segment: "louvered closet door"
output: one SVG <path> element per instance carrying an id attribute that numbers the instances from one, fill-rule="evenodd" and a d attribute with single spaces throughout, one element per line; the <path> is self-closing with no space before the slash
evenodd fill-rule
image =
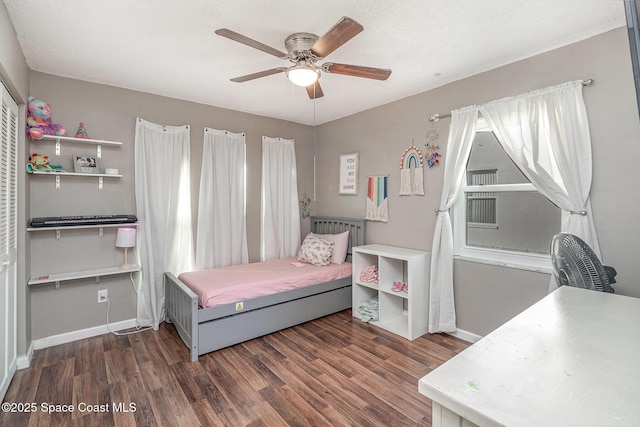
<path id="1" fill-rule="evenodd" d="M 16 306 L 17 288 L 17 158 L 18 136 L 18 107 L 4 86 L 0 81 L 1 90 L 0 99 L 1 109 L 0 130 L 0 299 L 0 401 L 5 394 L 16 368 L 17 352 L 17 330 L 16 326 L 17 320 Z"/>

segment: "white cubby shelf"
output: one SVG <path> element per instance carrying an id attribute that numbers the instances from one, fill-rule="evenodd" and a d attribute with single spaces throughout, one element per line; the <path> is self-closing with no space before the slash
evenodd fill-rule
<path id="1" fill-rule="evenodd" d="M 377 296 L 379 304 L 378 321 L 369 321 L 374 325 L 410 340 L 414 340 L 428 332 L 430 253 L 419 250 L 376 244 L 353 247 L 352 256 L 352 312 L 354 317 L 360 318 L 358 307 L 365 302 Z M 372 265 L 377 267 L 378 273 L 378 283 L 368 283 L 360 280 L 360 274 L 363 269 Z M 408 284 L 408 292 L 392 290 L 394 281 L 400 281 Z"/>

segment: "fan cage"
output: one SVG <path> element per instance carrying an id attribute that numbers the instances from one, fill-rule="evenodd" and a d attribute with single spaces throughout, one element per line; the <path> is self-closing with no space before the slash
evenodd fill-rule
<path id="1" fill-rule="evenodd" d="M 591 248 L 581 239 L 574 235 L 567 233 L 560 233 L 554 236 L 551 245 L 551 258 L 554 276 L 559 286 L 567 285 L 569 286 L 605 292 L 613 293 L 608 276 L 602 264 Z"/>

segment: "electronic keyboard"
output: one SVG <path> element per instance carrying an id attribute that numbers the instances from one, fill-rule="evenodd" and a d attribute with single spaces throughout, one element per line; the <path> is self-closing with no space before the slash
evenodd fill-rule
<path id="1" fill-rule="evenodd" d="M 87 216 L 71 216 L 49 217 L 39 217 L 31 219 L 31 227 L 54 227 L 71 226 L 119 224 L 134 223 L 138 221 L 137 217 L 134 215 L 89 215 Z"/>

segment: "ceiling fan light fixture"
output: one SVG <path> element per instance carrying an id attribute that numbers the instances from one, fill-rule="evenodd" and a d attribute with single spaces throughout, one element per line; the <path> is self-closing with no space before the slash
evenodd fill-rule
<path id="1" fill-rule="evenodd" d="M 301 65 L 296 65 L 288 69 L 285 73 L 288 79 L 295 85 L 303 87 L 306 87 L 313 84 L 318 80 L 320 76 L 320 72 L 316 68 L 312 66 L 307 64 Z"/>

